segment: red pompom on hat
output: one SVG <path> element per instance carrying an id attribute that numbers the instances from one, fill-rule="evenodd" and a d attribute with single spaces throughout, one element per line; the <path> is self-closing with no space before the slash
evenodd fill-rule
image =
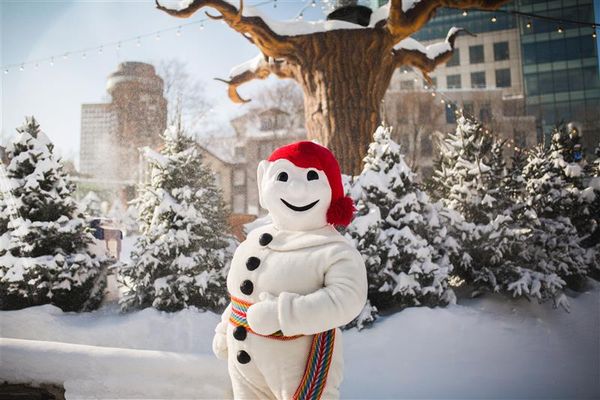
<path id="1" fill-rule="evenodd" d="M 327 212 L 327 222 L 333 225 L 342 226 L 347 226 L 352 221 L 355 209 L 353 200 L 349 197 L 344 195 L 344 192 L 339 164 L 332 152 L 327 148 L 310 141 L 301 141 L 278 148 L 271 154 L 267 160 L 271 162 L 281 159 L 288 160 L 298 167 L 303 168 L 314 168 L 322 171 L 326 174 L 332 193 L 331 203 Z"/>

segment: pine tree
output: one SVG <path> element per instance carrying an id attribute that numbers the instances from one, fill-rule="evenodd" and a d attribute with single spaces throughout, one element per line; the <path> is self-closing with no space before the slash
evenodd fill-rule
<path id="1" fill-rule="evenodd" d="M 145 148 L 146 156 L 151 166 L 151 181 L 141 188 L 139 197 L 134 201 L 139 211 L 141 235 L 136 243 L 131 256 L 131 263 L 120 267 L 120 281 L 128 289 L 121 301 L 123 311 L 153 306 L 159 310 L 174 311 L 190 306 L 206 309 L 218 310 L 226 304 L 225 274 L 229 259 L 231 239 L 228 235 L 226 208 L 210 170 L 204 166 L 196 143 L 184 134 L 181 128 L 168 128 L 163 136 L 164 145 L 160 153 Z"/>
<path id="2" fill-rule="evenodd" d="M 34 118 L 30 116 L 22 127 L 17 130 L 18 134 L 8 146 L 7 151 L 10 162 L 6 169 L 5 188 L 0 205 L 0 309 L 14 309 L 48 303 L 56 305 L 66 311 L 81 311 L 95 309 L 102 300 L 106 283 L 106 259 L 99 259 L 89 250 L 93 239 L 73 197 L 74 186 L 68 179 L 60 160 L 55 157 L 52 145 Z"/>
<path id="3" fill-rule="evenodd" d="M 590 214 L 585 201 L 581 194 L 585 187 L 584 182 L 584 173 L 587 163 L 583 156 L 583 152 L 580 143 L 580 137 L 577 130 L 563 124 L 554 128 L 550 148 L 546 150 L 537 149 L 538 155 L 538 162 L 542 161 L 538 169 L 532 165 L 529 172 L 528 190 L 530 194 L 538 193 L 534 197 L 532 204 L 533 208 L 539 216 L 547 218 L 554 218 L 558 216 L 564 216 L 570 218 L 572 223 L 577 227 L 582 236 L 586 234 L 589 223 Z"/>
<path id="4" fill-rule="evenodd" d="M 91 217 L 99 217 L 102 215 L 101 206 L 101 200 L 98 196 L 94 191 L 90 191 L 80 200 L 79 205 L 82 211 L 86 216 Z"/>
<path id="5" fill-rule="evenodd" d="M 517 217 L 521 225 L 530 231 L 527 243 L 522 254 L 532 269 L 542 270 L 547 273 L 554 273 L 573 287 L 580 286 L 581 280 L 587 273 L 586 268 L 585 251 L 580 246 L 578 233 L 570 218 L 576 205 L 579 201 L 578 196 L 579 190 L 569 184 L 564 170 L 571 168 L 578 169 L 564 163 L 565 159 L 554 145 L 546 151 L 540 144 L 530 152 L 527 163 L 523 169 L 523 177 L 525 181 L 525 191 L 522 200 L 526 207 L 524 212 Z"/>
<path id="6" fill-rule="evenodd" d="M 587 186 L 583 193 L 586 200 L 591 218 L 589 220 L 589 234 L 581 242 L 582 246 L 587 249 L 587 263 L 590 267 L 589 275 L 600 281 L 600 143 L 595 150 L 596 160 L 589 164 L 589 173 Z"/>
<path id="7" fill-rule="evenodd" d="M 515 244 L 517 233 L 511 223 L 511 218 L 504 212 L 508 197 L 505 183 L 507 179 L 506 167 L 502 157 L 502 144 L 495 141 L 478 122 L 465 116 L 460 116 L 457 121 L 456 133 L 449 133 L 442 144 L 440 159 L 432 181 L 432 189 L 441 202 L 454 213 L 443 213 L 451 232 L 458 240 L 463 250 L 462 254 L 452 259 L 456 275 L 474 287 L 474 294 L 484 290 L 499 291 L 506 291 L 508 283 L 518 279 L 519 275 L 514 264 L 515 253 L 519 250 Z"/>
<path id="8" fill-rule="evenodd" d="M 365 261 L 368 274 L 370 304 L 380 311 L 384 311 L 412 306 L 442 306 L 454 301 L 454 294 L 448 286 L 448 275 L 452 269 L 448 253 L 455 248 L 455 242 L 447 236 L 446 229 L 441 225 L 438 210 L 431 202 L 427 194 L 420 190 L 414 180 L 414 175 L 405 162 L 399 145 L 390 139 L 390 129 L 381 127 L 374 133 L 374 142 L 370 145 L 362 173 L 354 179 L 351 191 L 353 197 L 357 201 L 357 215 L 346 234 L 355 242 Z M 361 324 L 372 319 L 372 308 L 366 307 Z"/>

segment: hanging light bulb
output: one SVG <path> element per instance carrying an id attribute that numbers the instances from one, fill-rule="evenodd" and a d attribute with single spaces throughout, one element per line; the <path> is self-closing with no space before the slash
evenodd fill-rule
<path id="1" fill-rule="evenodd" d="M 447 109 L 448 107 L 449 109 L 453 107 L 452 106 L 449 102 L 447 105 Z"/>
<path id="2" fill-rule="evenodd" d="M 317 3 L 316 5 L 316 0 L 312 0 L 311 7 L 314 7 L 312 8 L 316 7 Z"/>
<path id="3" fill-rule="evenodd" d="M 121 49 L 121 42 L 118 42 L 117 45 L 116 49 L 119 50 Z"/>
<path id="4" fill-rule="evenodd" d="M 82 55 L 82 59 L 86 59 L 87 58 L 87 54 L 84 52 Z"/>
<path id="5" fill-rule="evenodd" d="M 496 16 L 492 16 L 491 21 L 493 23 L 497 22 L 497 20 Z"/>
<path id="6" fill-rule="evenodd" d="M 103 53 L 103 46 L 100 46 L 99 50 L 98 48 L 98 53 L 101 54 Z"/>
<path id="7" fill-rule="evenodd" d="M 141 41 L 140 37 L 137 37 L 136 41 L 136 45 L 137 47 L 141 47 Z"/>
<path id="8" fill-rule="evenodd" d="M 155 39 L 156 41 L 160 41 L 160 33 L 156 33 Z"/>
<path id="9" fill-rule="evenodd" d="M 35 70 L 38 70 L 39 68 L 39 63 L 36 63 L 34 67 Z"/>
<path id="10" fill-rule="evenodd" d="M 21 66 L 19 68 L 20 71 L 24 71 L 24 66 L 22 63 Z"/>
<path id="11" fill-rule="evenodd" d="M 436 97 L 436 93 L 434 92 L 432 92 L 431 95 L 432 97 Z"/>
<path id="12" fill-rule="evenodd" d="M 563 33 L 564 31 L 562 27 L 560 25 L 557 30 L 559 34 L 560 33 Z"/>
<path id="13" fill-rule="evenodd" d="M 179 38 L 180 37 L 182 33 L 181 31 L 181 27 L 180 25 L 177 29 L 176 34 Z"/>
<path id="14" fill-rule="evenodd" d="M 277 8 L 277 0 L 274 0 L 273 4 L 273 8 Z"/>
<path id="15" fill-rule="evenodd" d="M 8 74 L 9 72 L 8 68 L 4 69 L 4 74 Z"/>
<path id="16" fill-rule="evenodd" d="M 531 21 L 529 19 L 526 24 L 526 27 L 529 29 L 531 29 L 532 25 Z"/>
<path id="17" fill-rule="evenodd" d="M 64 60 L 68 59 L 68 53 L 66 53 L 63 55 L 63 59 L 66 59 Z"/>
<path id="18" fill-rule="evenodd" d="M 303 20 L 303 12 L 301 12 L 298 16 L 298 20 Z"/>
<path id="19" fill-rule="evenodd" d="M 53 67 L 54 65 L 54 57 L 52 57 L 50 61 L 50 66 Z"/>
<path id="20" fill-rule="evenodd" d="M 466 16 L 465 17 L 469 14 L 468 13 L 466 10 L 462 12 L 462 16 Z"/>
<path id="21" fill-rule="evenodd" d="M 204 24 L 202 21 L 200 25 L 200 30 L 204 30 Z"/>
<path id="22" fill-rule="evenodd" d="M 442 99 L 439 101 L 443 104 L 445 104 L 445 100 L 443 99 Z"/>
<path id="23" fill-rule="evenodd" d="M 596 32 L 594 31 L 592 34 L 592 38 L 596 38 L 597 36 Z"/>

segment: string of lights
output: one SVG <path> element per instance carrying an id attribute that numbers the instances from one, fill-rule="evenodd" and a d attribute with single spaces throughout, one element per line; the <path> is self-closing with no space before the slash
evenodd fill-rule
<path id="1" fill-rule="evenodd" d="M 8 74 L 13 70 L 25 71 L 25 69 L 31 67 L 35 70 L 39 69 L 43 65 L 47 65 L 53 67 L 62 60 L 64 61 L 76 56 L 86 60 L 92 54 L 98 54 L 102 55 L 111 49 L 118 51 L 122 50 L 125 45 L 134 43 L 136 47 L 142 47 L 142 39 L 153 38 L 158 42 L 165 33 L 174 32 L 177 37 L 182 36 L 184 30 L 190 27 L 199 25 L 200 30 L 203 30 L 206 22 L 210 21 L 210 18 L 206 17 L 171 27 L 137 35 L 110 42 L 103 43 L 98 45 L 55 54 L 47 57 L 4 65 L 1 68 L 4 74 Z M 273 4 L 276 6 L 277 0 L 267 0 L 254 4 L 253 7 L 260 7 L 269 4 Z"/>
<path id="2" fill-rule="evenodd" d="M 52 67 L 61 60 L 66 60 L 70 57 L 76 56 L 86 59 L 90 54 L 95 53 L 102 54 L 110 48 L 120 51 L 125 44 L 135 43 L 135 47 L 141 47 L 143 39 L 154 37 L 158 42 L 163 34 L 174 31 L 177 37 L 182 36 L 184 28 L 196 25 L 200 25 L 200 29 L 203 29 L 205 22 L 209 21 L 209 18 L 202 18 L 186 23 L 164 29 L 153 31 L 122 39 L 72 51 L 67 51 L 43 58 L 5 65 L 0 68 L 6 74 L 15 69 L 23 71 L 33 65 L 33 69 L 37 69 L 44 64 L 46 64 Z M 556 31 L 564 34 L 566 25 L 576 25 L 584 27 L 588 27 L 592 29 L 592 37 L 596 38 L 599 24 L 558 17 L 522 12 L 515 10 L 510 10 L 500 9 L 495 11 L 483 10 L 476 10 L 491 13 L 490 22 L 493 23 L 497 22 L 496 14 L 505 14 L 512 15 L 518 18 L 528 18 L 525 26 L 528 30 L 533 28 L 533 20 L 543 20 L 555 22 L 557 23 Z M 317 7 L 317 0 L 304 0 L 306 4 L 302 6 L 294 19 L 301 20 L 304 18 L 304 12 L 308 9 Z M 253 7 L 261 7 L 270 4 L 275 8 L 277 8 L 278 3 L 287 2 L 286 0 L 267 0 L 254 4 Z M 325 13 L 331 7 L 331 0 L 320 0 L 321 8 Z M 465 10 L 461 15 L 468 16 L 470 12 Z"/>

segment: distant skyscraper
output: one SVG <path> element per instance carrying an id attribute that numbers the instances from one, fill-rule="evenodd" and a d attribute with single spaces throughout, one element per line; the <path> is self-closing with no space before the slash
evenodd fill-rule
<path id="1" fill-rule="evenodd" d="M 157 75 L 152 65 L 138 62 L 124 62 L 119 65 L 117 70 L 108 77 L 107 90 L 113 100 L 108 104 L 82 104 L 80 163 L 82 173 L 109 181 L 134 182 L 138 180 L 139 155 L 138 148 L 144 146 L 157 147 L 160 143 L 160 134 L 166 129 L 167 113 L 167 103 L 163 95 L 163 80 Z"/>

